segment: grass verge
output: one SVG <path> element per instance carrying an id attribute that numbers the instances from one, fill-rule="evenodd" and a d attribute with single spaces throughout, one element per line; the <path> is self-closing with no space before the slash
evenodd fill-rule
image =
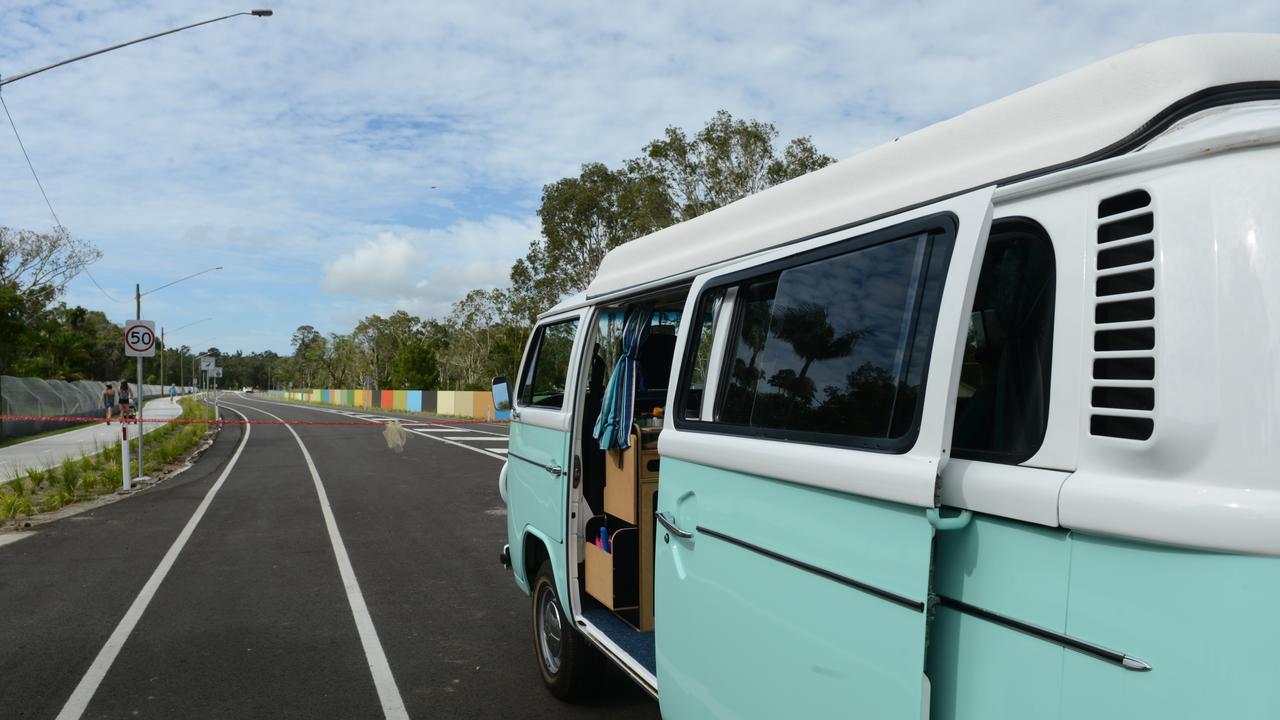
<path id="1" fill-rule="evenodd" d="M 0 526 L 44 512 L 49 512 L 117 490 L 122 486 L 121 448 L 119 443 L 114 443 L 77 458 L 65 458 L 61 464 L 47 469 L 29 469 L 19 472 L 0 485 Z M 139 474 L 137 463 L 137 438 L 131 439 L 131 476 L 156 475 L 173 470 L 181 460 L 185 459 L 211 427 L 203 422 L 213 418 L 212 408 L 192 398 L 179 400 L 184 410 L 179 418 L 196 422 L 170 423 L 146 434 L 147 453 L 145 471 Z"/>

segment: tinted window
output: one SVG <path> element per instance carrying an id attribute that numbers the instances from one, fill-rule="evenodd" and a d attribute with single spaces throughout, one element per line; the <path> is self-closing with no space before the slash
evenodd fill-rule
<path id="1" fill-rule="evenodd" d="M 529 357 L 526 362 L 520 393 L 520 406 L 559 408 L 563 405 L 565 386 L 569 368 L 569 363 L 578 321 L 575 319 L 539 328 Z"/>
<path id="2" fill-rule="evenodd" d="M 1045 231 L 1032 221 L 1019 220 L 993 225 L 976 289 L 958 390 L 953 441 L 953 457 L 1020 463 L 1033 455 L 1043 441 L 1048 420 L 1055 281 L 1055 264 L 1052 245 Z"/>
<path id="3" fill-rule="evenodd" d="M 838 252 L 839 246 L 806 263 L 802 255 L 794 264 L 734 284 L 738 291 L 711 425 L 731 432 L 736 427 L 790 439 L 892 448 L 913 432 L 950 244 L 950 235 L 940 232 L 920 232 Z M 685 419 L 697 418 L 687 397 L 696 389 L 698 361 L 694 362 L 686 387 Z M 717 296 L 704 297 L 703 321 L 708 322 L 706 304 Z M 694 348 L 692 358 L 702 357 L 702 347 Z M 703 332 L 698 345 L 705 343 L 708 333 Z"/>

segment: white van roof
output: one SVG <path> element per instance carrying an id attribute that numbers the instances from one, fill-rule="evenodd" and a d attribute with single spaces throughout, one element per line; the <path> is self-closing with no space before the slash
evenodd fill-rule
<path id="1" fill-rule="evenodd" d="M 1014 94 L 693 219 L 624 244 L 607 254 L 586 293 L 589 299 L 647 285 L 690 277 L 701 269 L 834 228 L 859 223 L 976 188 L 1012 182 L 1132 151 L 1189 113 L 1217 105 L 1280 96 L 1280 34 L 1215 34 L 1181 37 L 1142 46 Z"/>

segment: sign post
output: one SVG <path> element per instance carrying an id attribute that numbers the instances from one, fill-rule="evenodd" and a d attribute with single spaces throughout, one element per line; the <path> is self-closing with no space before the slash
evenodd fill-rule
<path id="1" fill-rule="evenodd" d="M 138 478 L 139 482 L 144 481 L 142 407 L 145 397 L 143 379 L 143 357 L 154 357 L 156 348 L 155 322 L 140 319 L 127 321 L 124 329 L 125 357 L 137 357 L 137 367 L 138 379 L 134 394 L 135 416 L 138 426 L 138 459 L 139 463 Z M 129 460 L 127 424 L 122 422 L 122 458 L 124 466 L 124 490 L 131 490 L 130 474 L 128 465 Z"/>
<path id="2" fill-rule="evenodd" d="M 210 366 L 208 374 L 209 378 L 214 379 L 213 386 L 214 412 L 214 417 L 215 421 L 218 420 L 218 393 L 217 386 L 218 384 L 216 380 L 222 377 L 222 368 L 215 366 Z"/>

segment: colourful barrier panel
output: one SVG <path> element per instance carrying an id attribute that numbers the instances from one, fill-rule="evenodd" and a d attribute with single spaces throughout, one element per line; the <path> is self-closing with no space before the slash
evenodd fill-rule
<path id="1" fill-rule="evenodd" d="M 477 392 L 471 406 L 471 414 L 472 418 L 483 418 L 485 419 L 494 418 L 493 396 L 493 392 Z"/>
<path id="2" fill-rule="evenodd" d="M 440 391 L 437 395 L 437 413 L 443 415 L 451 415 L 455 414 L 454 410 L 455 406 L 454 401 L 455 393 L 451 391 Z"/>
<path id="3" fill-rule="evenodd" d="M 273 395 L 303 402 L 332 404 L 338 406 L 426 413 L 480 419 L 501 418 L 493 406 L 491 394 L 485 391 L 372 390 L 337 388 L 321 388 L 292 391 L 277 392 Z"/>

